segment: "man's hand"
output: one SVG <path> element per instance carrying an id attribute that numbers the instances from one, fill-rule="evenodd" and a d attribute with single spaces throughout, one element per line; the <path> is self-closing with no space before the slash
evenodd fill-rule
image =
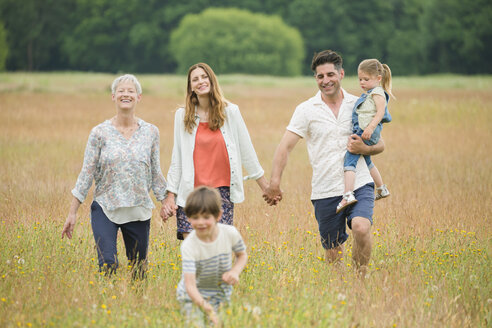
<path id="1" fill-rule="evenodd" d="M 352 134 L 349 138 L 347 145 L 347 150 L 352 153 L 355 154 L 367 155 L 371 156 L 379 154 L 383 152 L 385 147 L 384 141 L 381 137 L 377 144 L 370 146 L 365 144 L 361 138 L 355 134 Z"/>

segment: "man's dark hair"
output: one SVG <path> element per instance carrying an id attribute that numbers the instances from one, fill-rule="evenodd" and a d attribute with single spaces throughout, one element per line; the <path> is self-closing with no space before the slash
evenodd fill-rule
<path id="1" fill-rule="evenodd" d="M 325 50 L 314 54 L 312 61 L 311 68 L 313 72 L 316 72 L 316 68 L 321 65 L 328 63 L 334 64 L 336 70 L 339 71 L 342 69 L 343 60 L 341 56 L 334 51 L 330 50 Z"/>

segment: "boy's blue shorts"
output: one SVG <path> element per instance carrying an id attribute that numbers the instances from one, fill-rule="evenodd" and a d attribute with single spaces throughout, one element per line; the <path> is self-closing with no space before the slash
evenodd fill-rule
<path id="1" fill-rule="evenodd" d="M 320 236 L 322 245 L 325 249 L 331 249 L 339 246 L 347 240 L 348 236 L 346 229 L 346 224 L 351 230 L 351 220 L 355 217 L 361 217 L 366 218 L 370 221 L 372 226 L 373 220 L 372 218 L 374 206 L 374 183 L 369 183 L 353 191 L 358 202 L 349 206 L 339 213 L 336 213 L 336 207 L 342 199 L 342 196 L 331 197 L 322 199 L 312 200 L 316 219 L 318 223 Z"/>

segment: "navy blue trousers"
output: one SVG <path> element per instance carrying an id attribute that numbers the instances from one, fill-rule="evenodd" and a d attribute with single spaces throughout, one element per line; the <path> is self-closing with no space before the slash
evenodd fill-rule
<path id="1" fill-rule="evenodd" d="M 149 241 L 150 223 L 150 219 L 145 221 L 136 221 L 123 224 L 117 224 L 109 220 L 98 203 L 94 200 L 91 206 L 91 223 L 97 250 L 99 266 L 100 270 L 110 274 L 115 273 L 118 266 L 117 247 L 117 237 L 118 229 L 121 229 L 125 245 L 126 253 L 129 263 L 134 268 L 139 272 L 134 271 L 134 278 L 138 277 L 143 278 L 144 272 L 142 266 L 145 262 L 147 255 Z"/>

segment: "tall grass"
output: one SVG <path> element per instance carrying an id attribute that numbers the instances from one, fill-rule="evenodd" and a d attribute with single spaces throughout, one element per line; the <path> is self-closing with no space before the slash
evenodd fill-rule
<path id="1" fill-rule="evenodd" d="M 231 305 L 223 311 L 224 325 L 230 327 L 488 327 L 492 322 L 491 241 L 492 187 L 491 168 L 492 77 L 435 76 L 423 78 L 395 78 L 394 90 L 398 100 L 390 102 L 394 122 L 384 126 L 385 152 L 373 158 L 393 195 L 376 203 L 372 233 L 374 246 L 367 279 L 363 282 L 356 277 L 351 259 L 351 237 L 341 266 L 325 262 L 309 197 L 311 173 L 303 141 L 294 149 L 283 177 L 284 201 L 277 207 L 269 207 L 263 203 L 259 189 L 254 182 L 245 182 L 246 202 L 236 205 L 234 221 L 247 243 L 249 262 L 233 295 Z M 185 325 L 174 294 L 180 275 L 179 243 L 175 238 L 175 220 L 163 225 L 156 210 L 152 220 L 148 275 L 144 282 L 132 282 L 125 260 L 122 239 L 119 235 L 120 271 L 114 278 L 108 279 L 99 275 L 89 216 L 89 198 L 80 209 L 74 239 L 60 240 L 61 229 L 68 210 L 72 189 L 81 167 L 85 145 L 91 127 L 115 114 L 109 91 L 112 75 L 71 73 L 49 74 L 3 73 L 0 79 L 0 327 L 66 327 L 177 327 Z M 316 86 L 312 78 L 282 78 L 239 76 L 221 76 L 220 80 L 227 97 L 240 106 L 260 159 L 269 177 L 273 153 L 297 104 L 316 93 Z M 184 76 L 142 76 L 144 96 L 137 110 L 140 117 L 157 125 L 161 133 L 161 169 L 166 174 L 171 157 L 174 110 L 183 102 Z M 351 92 L 359 94 L 355 78 L 346 78 L 343 85 Z"/>

